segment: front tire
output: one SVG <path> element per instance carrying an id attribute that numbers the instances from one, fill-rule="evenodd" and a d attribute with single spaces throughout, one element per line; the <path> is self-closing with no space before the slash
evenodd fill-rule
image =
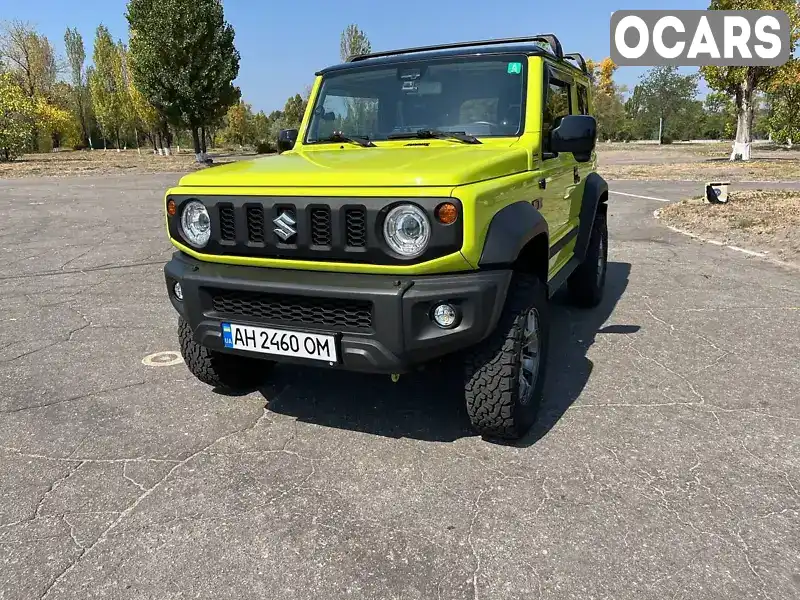
<path id="1" fill-rule="evenodd" d="M 533 424 L 542 400 L 550 325 L 546 287 L 536 276 L 516 272 L 512 278 L 503 313 L 496 329 L 489 337 L 471 351 L 466 362 L 465 398 L 468 415 L 475 430 L 484 437 L 514 440 L 524 436 Z"/>
<path id="2" fill-rule="evenodd" d="M 239 390 L 255 388 L 262 383 L 274 364 L 270 361 L 238 356 L 215 351 L 201 345 L 194 338 L 191 327 L 184 319 L 179 318 L 178 334 L 182 356 L 190 372 L 200 381 L 215 388 L 230 390 Z"/>

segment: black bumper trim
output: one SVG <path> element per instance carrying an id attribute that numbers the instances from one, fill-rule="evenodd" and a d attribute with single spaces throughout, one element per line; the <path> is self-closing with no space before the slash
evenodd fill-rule
<path id="1" fill-rule="evenodd" d="M 177 311 L 190 325 L 198 342 L 211 349 L 241 354 L 223 347 L 220 322 L 231 319 L 214 311 L 211 290 L 238 290 L 268 294 L 369 301 L 373 307 L 371 331 L 350 331 L 346 328 L 307 324 L 301 325 L 251 318 L 235 318 L 236 323 L 335 334 L 339 340 L 340 362 L 332 366 L 348 370 L 385 373 L 402 373 L 420 364 L 479 342 L 491 333 L 499 320 L 511 275 L 509 269 L 423 276 L 409 276 L 336 273 L 239 266 L 202 262 L 177 251 L 164 269 L 169 298 Z M 457 306 L 461 319 L 457 326 L 448 330 L 437 327 L 430 319 L 431 307 L 444 300 Z M 326 363 L 255 354 L 266 359 L 326 366 Z M 184 301 L 178 301 L 172 290 L 175 282 L 181 283 Z"/>

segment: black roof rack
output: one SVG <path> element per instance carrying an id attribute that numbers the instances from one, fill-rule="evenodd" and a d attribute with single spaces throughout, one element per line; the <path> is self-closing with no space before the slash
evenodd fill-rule
<path id="1" fill-rule="evenodd" d="M 578 64 L 578 66 L 584 73 L 589 74 L 586 62 L 582 55 L 578 53 L 565 54 L 564 59 L 566 60 L 570 60 Z"/>
<path id="2" fill-rule="evenodd" d="M 439 45 L 415 47 L 388 51 L 383 51 L 360 55 L 356 55 L 348 57 L 347 62 L 361 61 L 366 59 L 429 51 L 471 47 L 476 46 L 485 46 L 515 43 L 545 42 L 551 47 L 551 52 L 559 61 L 564 59 L 563 49 L 560 42 L 554 34 L 544 34 L 533 36 L 464 42 L 459 42 Z"/>

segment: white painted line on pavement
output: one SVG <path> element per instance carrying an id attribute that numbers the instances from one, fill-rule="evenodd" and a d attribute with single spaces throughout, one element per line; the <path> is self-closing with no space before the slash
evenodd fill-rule
<path id="1" fill-rule="evenodd" d="M 727 248 L 741 252 L 750 255 L 761 257 L 768 256 L 762 252 L 758 252 L 739 247 L 731 245 L 728 245 Z"/>
<path id="2" fill-rule="evenodd" d="M 624 196 L 638 198 L 642 199 L 653 200 L 663 202 L 670 202 L 670 200 L 659 198 L 641 195 L 627 193 L 611 190 L 610 193 Z"/>
<path id="3" fill-rule="evenodd" d="M 701 242 L 723 247 L 748 255 L 764 258 L 773 263 L 796 269 L 799 265 L 775 259 L 770 256 L 768 252 L 760 252 L 732 245 L 728 245 L 721 241 L 708 239 L 702 237 L 689 231 L 668 225 L 664 224 L 665 227 L 675 232 L 697 240 Z M 660 209 L 653 210 L 653 215 L 656 219 L 660 219 Z"/>

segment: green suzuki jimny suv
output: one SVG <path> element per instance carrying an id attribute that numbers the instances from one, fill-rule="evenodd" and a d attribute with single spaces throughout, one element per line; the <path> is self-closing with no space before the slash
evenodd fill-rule
<path id="1" fill-rule="evenodd" d="M 574 302 L 587 308 L 600 303 L 605 281 L 607 249 L 607 184 L 595 171 L 596 128 L 589 75 L 580 54 L 565 55 L 555 35 L 459 43 L 360 55 L 318 72 L 300 128 L 280 132 L 280 155 L 217 166 L 189 174 L 165 195 L 166 227 L 176 251 L 164 270 L 169 297 L 179 316 L 178 336 L 185 363 L 198 379 L 216 388 L 258 386 L 274 363 L 293 363 L 395 375 L 446 357 L 463 363 L 463 391 L 469 416 L 477 432 L 489 437 L 518 438 L 531 427 L 542 399 L 549 335 L 548 299 L 565 284 Z"/>

